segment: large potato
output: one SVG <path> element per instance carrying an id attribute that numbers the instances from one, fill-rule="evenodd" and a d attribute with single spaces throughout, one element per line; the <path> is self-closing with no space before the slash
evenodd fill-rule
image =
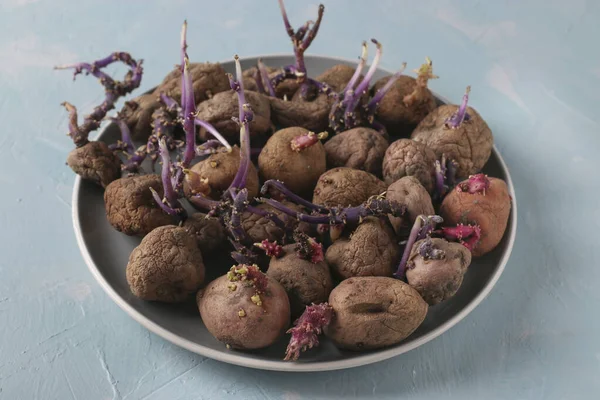
<path id="1" fill-rule="evenodd" d="M 418 292 L 407 284 L 397 279 L 385 277 L 355 277 L 343 281 L 330 293 L 329 302 L 334 310 L 334 317 L 324 332 L 338 347 L 351 350 L 363 350 L 380 348 L 398 343 L 407 337 L 423 322 L 429 306 L 421 297 Z"/>

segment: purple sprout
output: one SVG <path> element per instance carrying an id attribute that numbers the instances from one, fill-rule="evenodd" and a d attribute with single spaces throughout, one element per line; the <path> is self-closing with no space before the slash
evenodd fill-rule
<path id="1" fill-rule="evenodd" d="M 297 360 L 302 352 L 319 345 L 318 335 L 322 333 L 323 329 L 330 323 L 333 316 L 333 308 L 328 303 L 314 304 L 307 306 L 304 312 L 294 323 L 295 326 L 286 332 L 292 335 L 286 350 L 285 361 L 293 360 Z"/>
<path id="2" fill-rule="evenodd" d="M 447 159 L 445 154 L 443 154 L 440 160 L 436 160 L 434 165 L 435 175 L 435 185 L 434 200 L 441 201 L 444 197 L 456 184 L 456 172 L 459 164 L 453 159 Z"/>
<path id="3" fill-rule="evenodd" d="M 470 86 L 467 86 L 465 93 L 463 96 L 462 102 L 460 106 L 456 112 L 449 118 L 445 122 L 446 128 L 452 129 L 456 129 L 460 127 L 464 121 L 469 121 L 470 117 L 467 112 L 468 102 L 470 90 Z"/>
<path id="4" fill-rule="evenodd" d="M 76 107 L 66 102 L 62 103 L 69 113 L 69 134 L 78 148 L 88 143 L 88 138 L 90 133 L 98 128 L 106 115 L 110 110 L 114 109 L 115 105 L 119 98 L 131 92 L 140 85 L 143 71 L 142 64 L 142 60 L 138 61 L 134 60 L 129 53 L 121 52 L 115 52 L 110 55 L 91 64 L 83 62 L 68 65 L 56 66 L 55 69 L 74 69 L 73 80 L 79 74 L 84 71 L 98 78 L 105 89 L 105 97 L 103 102 L 94 108 L 92 112 L 84 117 L 84 121 L 82 125 L 78 125 L 77 119 L 77 111 Z M 122 62 L 131 68 L 126 74 L 123 81 L 117 81 L 102 71 L 103 68 L 117 61 Z"/>
<path id="5" fill-rule="evenodd" d="M 393 276 L 399 279 L 404 279 L 406 272 L 408 260 L 413 247 L 416 242 L 430 236 L 434 230 L 436 225 L 442 223 L 443 219 L 437 215 L 426 216 L 424 215 L 419 215 L 416 219 L 410 232 L 409 237 L 406 243 L 403 254 L 397 269 Z"/>
<path id="6" fill-rule="evenodd" d="M 187 217 L 187 213 L 179 201 L 181 194 L 176 189 L 173 184 L 174 169 L 176 168 L 171 161 L 165 138 L 163 137 L 159 142 L 159 152 L 162 164 L 162 170 L 161 177 L 164 193 L 164 197 L 161 199 L 157 192 L 152 188 L 150 189 L 154 198 L 157 203 L 167 214 L 178 217 L 183 220 Z"/>
<path id="7" fill-rule="evenodd" d="M 424 259 L 440 260 L 444 258 L 446 254 L 444 250 L 437 248 L 429 236 L 419 245 L 418 251 L 419 255 Z"/>

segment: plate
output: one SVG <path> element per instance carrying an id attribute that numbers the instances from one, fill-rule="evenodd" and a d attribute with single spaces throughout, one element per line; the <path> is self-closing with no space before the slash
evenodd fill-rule
<path id="1" fill-rule="evenodd" d="M 507 166 L 495 147 L 483 172 L 505 180 L 513 200 L 511 213 L 506 232 L 502 241 L 494 251 L 473 261 L 457 294 L 449 300 L 430 308 L 425 321 L 412 335 L 397 345 L 383 349 L 359 353 L 339 350 L 323 336 L 320 346 L 303 354 L 298 362 L 283 362 L 287 336 L 271 347 L 258 351 L 245 351 L 229 350 L 205 329 L 194 301 L 180 305 L 171 305 L 142 301 L 131 294 L 126 280 L 125 271 L 130 253 L 140 242 L 140 238 L 127 236 L 113 229 L 108 222 L 105 214 L 102 189 L 91 182 L 82 181 L 77 175 L 74 186 L 72 204 L 74 228 L 78 244 L 84 259 L 94 277 L 113 301 L 134 319 L 152 332 L 173 343 L 197 354 L 224 362 L 252 368 L 282 371 L 320 371 L 341 369 L 359 366 L 387 359 L 399 355 L 424 344 L 442 334 L 463 319 L 487 296 L 500 277 L 509 258 L 515 240 L 517 220 L 517 207 L 513 184 Z M 336 58 L 306 55 L 305 61 L 312 76 L 316 76 L 328 68 L 338 64 L 356 65 L 355 61 Z M 211 257 L 206 256 L 204 261 L 208 269 L 222 271 L 233 263 L 229 256 Z M 295 61 L 291 55 L 274 55 L 261 57 L 270 67 L 291 64 Z M 113 142 L 121 135 L 115 124 L 108 124 L 99 135 L 98 140 Z M 258 57 L 249 57 L 241 60 L 243 69 L 256 65 Z M 234 63 L 230 61 L 221 63 L 227 72 L 234 73 Z M 380 68 L 375 76 L 375 80 L 392 72 Z"/>

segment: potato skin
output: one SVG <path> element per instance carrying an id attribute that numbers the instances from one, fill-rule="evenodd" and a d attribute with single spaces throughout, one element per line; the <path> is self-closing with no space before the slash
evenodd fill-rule
<path id="1" fill-rule="evenodd" d="M 406 277 L 409 285 L 419 292 L 423 299 L 431 306 L 446 300 L 455 295 L 462 283 L 463 277 L 471 262 L 471 254 L 469 250 L 461 244 L 447 241 L 439 238 L 432 238 L 431 241 L 436 248 L 445 251 L 445 256 L 442 260 L 428 259 L 424 259 L 418 252 L 419 247 L 425 240 L 417 241 L 412 248 L 407 265 Z"/>
<path id="2" fill-rule="evenodd" d="M 296 137 L 310 133 L 307 129 L 299 127 L 292 127 L 279 130 L 272 135 L 263 148 L 258 159 L 259 171 L 263 180 L 275 179 L 281 181 L 291 190 L 300 195 L 305 195 L 311 193 L 315 186 L 318 179 L 326 170 L 326 153 L 323 145 L 320 141 L 309 147 L 300 151 L 294 151 L 291 147 L 291 141 Z"/>
<path id="3" fill-rule="evenodd" d="M 225 243 L 226 235 L 225 230 L 217 218 L 207 218 L 206 214 L 200 213 L 195 213 L 191 215 L 183 222 L 182 227 L 191 235 L 196 239 L 196 242 L 203 255 L 207 255 L 212 253 Z"/>
<path id="4" fill-rule="evenodd" d="M 203 321 L 208 331 L 218 340 L 236 349 L 257 349 L 266 347 L 272 344 L 284 334 L 290 323 L 290 307 L 287 295 L 284 288 L 275 280 L 267 276 L 268 283 L 266 292 L 260 294 L 262 306 L 258 306 L 251 301 L 251 297 L 256 293 L 254 287 L 235 281 L 236 289 L 232 291 L 228 287 L 230 283 L 226 275 L 213 280 L 197 297 L 197 303 Z M 240 310 L 244 310 L 245 316 L 241 317 L 237 314 Z"/>
<path id="5" fill-rule="evenodd" d="M 415 176 L 426 189 L 431 194 L 434 188 L 434 176 L 436 156 L 434 152 L 421 143 L 408 139 L 401 139 L 394 142 L 388 147 L 384 156 L 383 165 L 383 176 L 386 184 L 390 185 L 394 182 L 405 176 Z"/>
<path id="6" fill-rule="evenodd" d="M 340 348 L 351 350 L 364 350 L 375 349 L 392 345 L 398 343 L 410 335 L 424 320 L 428 310 L 428 305 L 421 297 L 418 292 L 407 284 L 397 279 L 386 277 L 354 277 L 342 281 L 331 293 L 329 297 L 329 304 L 333 307 L 334 316 L 329 326 L 325 328 L 325 334 Z"/>
<path id="7" fill-rule="evenodd" d="M 285 232 L 269 219 L 247 211 L 242 214 L 241 220 L 242 226 L 254 244 L 263 240 L 276 241 L 281 244 Z M 290 224 L 290 226 L 295 227 L 302 232 L 309 234 L 313 233 L 312 225 L 304 222 L 298 224 L 295 219 L 265 203 L 262 203 L 255 206 L 257 208 L 272 212 L 286 224 Z M 280 202 L 294 210 L 299 212 L 303 209 L 294 203 L 289 202 L 284 200 Z"/>
<path id="8" fill-rule="evenodd" d="M 188 234 L 185 229 L 171 225 L 156 228 L 143 239 L 139 246 L 134 249 L 130 256 L 126 271 L 126 276 L 131 290 L 134 295 L 144 300 L 172 303 L 184 301 L 196 292 L 204 280 L 205 270 L 201 253 L 197 246 L 194 238 Z"/>
<path id="9" fill-rule="evenodd" d="M 326 207 L 340 206 L 344 207 L 349 206 L 357 206 L 366 201 L 369 197 L 383 193 L 386 189 L 386 185 L 374 175 L 364 171 L 343 167 L 329 170 L 320 176 L 313 193 L 313 203 L 328 206 Z"/>
<path id="10" fill-rule="evenodd" d="M 287 101 L 277 98 L 270 97 L 271 105 L 271 113 L 272 121 L 278 126 L 283 128 L 290 127 L 302 127 L 316 133 L 326 130 L 328 127 L 328 119 L 331 106 L 331 102 L 327 95 L 321 94 L 309 102 L 304 100 L 299 95 L 300 91 L 297 91 L 293 98 Z"/>
<path id="11" fill-rule="evenodd" d="M 190 71 L 196 104 L 200 103 L 223 91 L 230 90 L 229 80 L 225 71 L 219 63 L 190 63 Z M 164 79 L 162 83 L 156 88 L 153 93 L 156 97 L 162 92 L 179 101 L 181 96 L 181 69 L 177 65 Z"/>
<path id="12" fill-rule="evenodd" d="M 198 118 L 211 124 L 229 141 L 235 143 L 239 143 L 239 135 L 240 129 L 238 124 L 232 120 L 232 116 L 237 116 L 239 113 L 239 107 L 237 95 L 233 90 L 216 93 L 212 98 L 198 104 Z M 270 102 L 268 98 L 261 94 L 247 90 L 245 90 L 245 96 L 246 100 L 251 106 L 254 117 L 250 124 L 250 133 L 251 137 L 263 135 L 270 131 L 272 124 L 270 120 L 271 116 Z M 211 134 L 201 127 L 200 130 L 200 137 L 204 140 L 213 139 Z"/>
<path id="13" fill-rule="evenodd" d="M 155 189 L 162 199 L 163 189 L 160 177 L 155 174 L 119 178 L 106 187 L 104 194 L 105 209 L 108 221 L 115 229 L 127 235 L 132 235 L 144 236 L 158 227 L 173 224 L 173 218 L 160 209 L 153 198 L 150 188 Z"/>
<path id="14" fill-rule="evenodd" d="M 76 148 L 70 152 L 67 158 L 67 163 L 71 169 L 83 179 L 97 183 L 104 188 L 112 182 L 120 178 L 121 174 L 121 161 L 109 148 L 104 142 L 96 141 L 91 141 L 81 147 Z"/>
<path id="15" fill-rule="evenodd" d="M 382 173 L 382 165 L 385 152 L 389 144 L 385 137 L 380 133 L 373 129 L 362 127 L 358 127 L 338 134 L 334 136 L 324 144 L 327 155 L 327 163 L 330 168 L 337 167 L 347 167 L 357 169 L 364 170 L 376 176 L 380 177 Z"/>
<path id="16" fill-rule="evenodd" d="M 209 193 L 205 193 L 206 196 L 214 200 L 219 200 L 224 192 L 229 186 L 235 177 L 240 164 L 240 148 L 234 145 L 230 153 L 220 152 L 212 154 L 207 158 L 189 168 L 202 179 L 208 179 Z M 251 199 L 257 196 L 259 192 L 259 183 L 258 172 L 252 163 L 250 163 L 246 184 L 248 191 L 248 198 Z M 192 197 L 191 198 L 192 190 L 187 180 L 184 183 L 184 192 L 192 204 L 194 204 Z"/>
<path id="17" fill-rule="evenodd" d="M 493 250 L 501 241 L 507 226 L 511 208 L 511 200 L 506 183 L 500 179 L 489 177 L 490 187 L 485 191 L 485 195 L 481 193 L 472 194 L 458 190 L 459 185 L 445 197 L 440 208 L 440 214 L 444 220 L 444 224 L 448 226 L 459 224 L 475 224 L 481 227 L 481 239 L 472 252 L 473 257 L 479 257 Z"/>
<path id="18" fill-rule="evenodd" d="M 289 99 L 293 97 L 300 85 L 299 84 L 296 79 L 285 79 L 275 87 L 276 97 L 281 98 L 285 96 Z M 254 78 L 257 68 L 254 66 L 243 71 L 243 81 L 244 89 L 258 92 L 258 87 Z M 268 74 L 271 79 L 283 71 L 282 69 L 268 66 L 267 69 Z"/>
<path id="19" fill-rule="evenodd" d="M 408 106 L 404 102 L 404 97 L 411 94 L 414 90 L 416 85 L 416 79 L 406 75 L 401 75 L 394 83 L 390 89 L 383 97 L 377 109 L 375 118 L 384 125 L 391 136 L 409 137 L 411 133 L 424 118 L 437 107 L 436 99 L 430 91 L 426 88 L 421 98 Z M 391 77 L 390 76 L 379 79 L 372 88 L 373 95 L 388 82 Z"/>
<path id="20" fill-rule="evenodd" d="M 422 143 L 433 151 L 438 159 L 445 154 L 448 159 L 455 159 L 458 163 L 457 178 L 464 178 L 477 173 L 484 167 L 490 157 L 493 145 L 493 137 L 490 129 L 485 121 L 475 109 L 468 107 L 467 112 L 470 117 L 469 121 L 464 121 L 460 127 L 456 129 L 445 128 L 445 122 L 458 109 L 458 105 L 442 105 L 426 116 L 412 133 L 411 138 Z"/>
<path id="21" fill-rule="evenodd" d="M 352 77 L 355 71 L 355 67 L 343 64 L 337 64 L 332 67 L 327 69 L 321 74 L 316 77 L 316 80 L 320 82 L 325 83 L 331 87 L 334 92 L 341 92 L 346 86 Z M 363 77 L 361 74 L 361 79 Z"/>
<path id="22" fill-rule="evenodd" d="M 390 227 L 379 218 L 369 217 L 362 222 L 348 238 L 339 238 L 326 250 L 325 259 L 336 276 L 342 279 L 360 276 L 386 276 L 391 277 L 400 257 L 399 247 L 394 234 Z"/>
<path id="23" fill-rule="evenodd" d="M 130 130 L 132 139 L 136 141 L 146 141 L 152 132 L 153 113 L 163 105 L 159 98 L 159 95 L 154 93 L 140 95 L 134 99 L 126 102 L 120 112 L 120 116 L 125 122 Z"/>
<path id="24" fill-rule="evenodd" d="M 295 250 L 296 244 L 291 244 L 283 247 L 284 255 L 279 258 L 272 257 L 267 271 L 267 276 L 271 277 L 279 282 L 286 289 L 290 303 L 292 315 L 297 316 L 303 312 L 306 306 L 314 303 L 318 304 L 327 301 L 330 293 L 333 288 L 333 281 L 327 264 L 324 260 L 316 264 L 298 257 Z"/>
<path id="25" fill-rule="evenodd" d="M 395 217 L 390 215 L 389 219 L 397 235 L 402 236 L 410 230 L 418 215 L 434 215 L 435 212 L 430 195 L 416 177 L 412 176 L 405 176 L 391 184 L 388 188 L 386 194 L 386 198 L 397 202 L 406 206 L 406 213 L 401 217 Z"/>

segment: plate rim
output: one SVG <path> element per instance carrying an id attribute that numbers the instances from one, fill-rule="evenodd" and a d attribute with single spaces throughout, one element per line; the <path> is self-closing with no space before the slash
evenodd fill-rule
<path id="1" fill-rule="evenodd" d="M 150 331 L 175 345 L 202 356 L 226 363 L 255 369 L 294 372 L 314 372 L 338 370 L 362 366 L 389 359 L 417 348 L 431 341 L 452 328 L 474 310 L 489 294 L 495 286 L 506 267 L 512 253 L 515 241 L 517 229 L 517 202 L 512 179 L 508 168 L 502 156 L 494 143 L 493 151 L 506 175 L 506 181 L 512 201 L 510 219 L 510 227 L 506 251 L 502 255 L 497 270 L 480 293 L 459 312 L 451 318 L 425 335 L 409 343 L 403 344 L 373 352 L 342 360 L 315 362 L 297 362 L 262 360 L 248 357 L 240 353 L 229 353 L 212 349 L 183 338 L 173 333 L 139 312 L 117 293 L 104 277 L 94 262 L 84 241 L 79 214 L 79 205 L 78 196 L 81 189 L 81 177 L 76 175 L 72 196 L 72 220 L 77 243 L 81 254 L 92 275 L 109 297 L 114 302 L 133 319 Z M 240 61 L 251 61 L 260 58 L 265 59 L 283 57 L 294 57 L 289 53 L 275 53 L 265 55 L 240 57 Z M 310 54 L 304 58 L 325 59 L 355 64 L 355 60 L 339 57 Z M 108 125 L 99 131 L 97 138 L 102 137 Z M 393 74 L 394 72 L 384 68 L 377 68 L 386 73 Z M 432 92 L 437 98 L 447 101 L 444 97 Z M 227 60 L 219 62 L 222 64 L 232 62 Z"/>

